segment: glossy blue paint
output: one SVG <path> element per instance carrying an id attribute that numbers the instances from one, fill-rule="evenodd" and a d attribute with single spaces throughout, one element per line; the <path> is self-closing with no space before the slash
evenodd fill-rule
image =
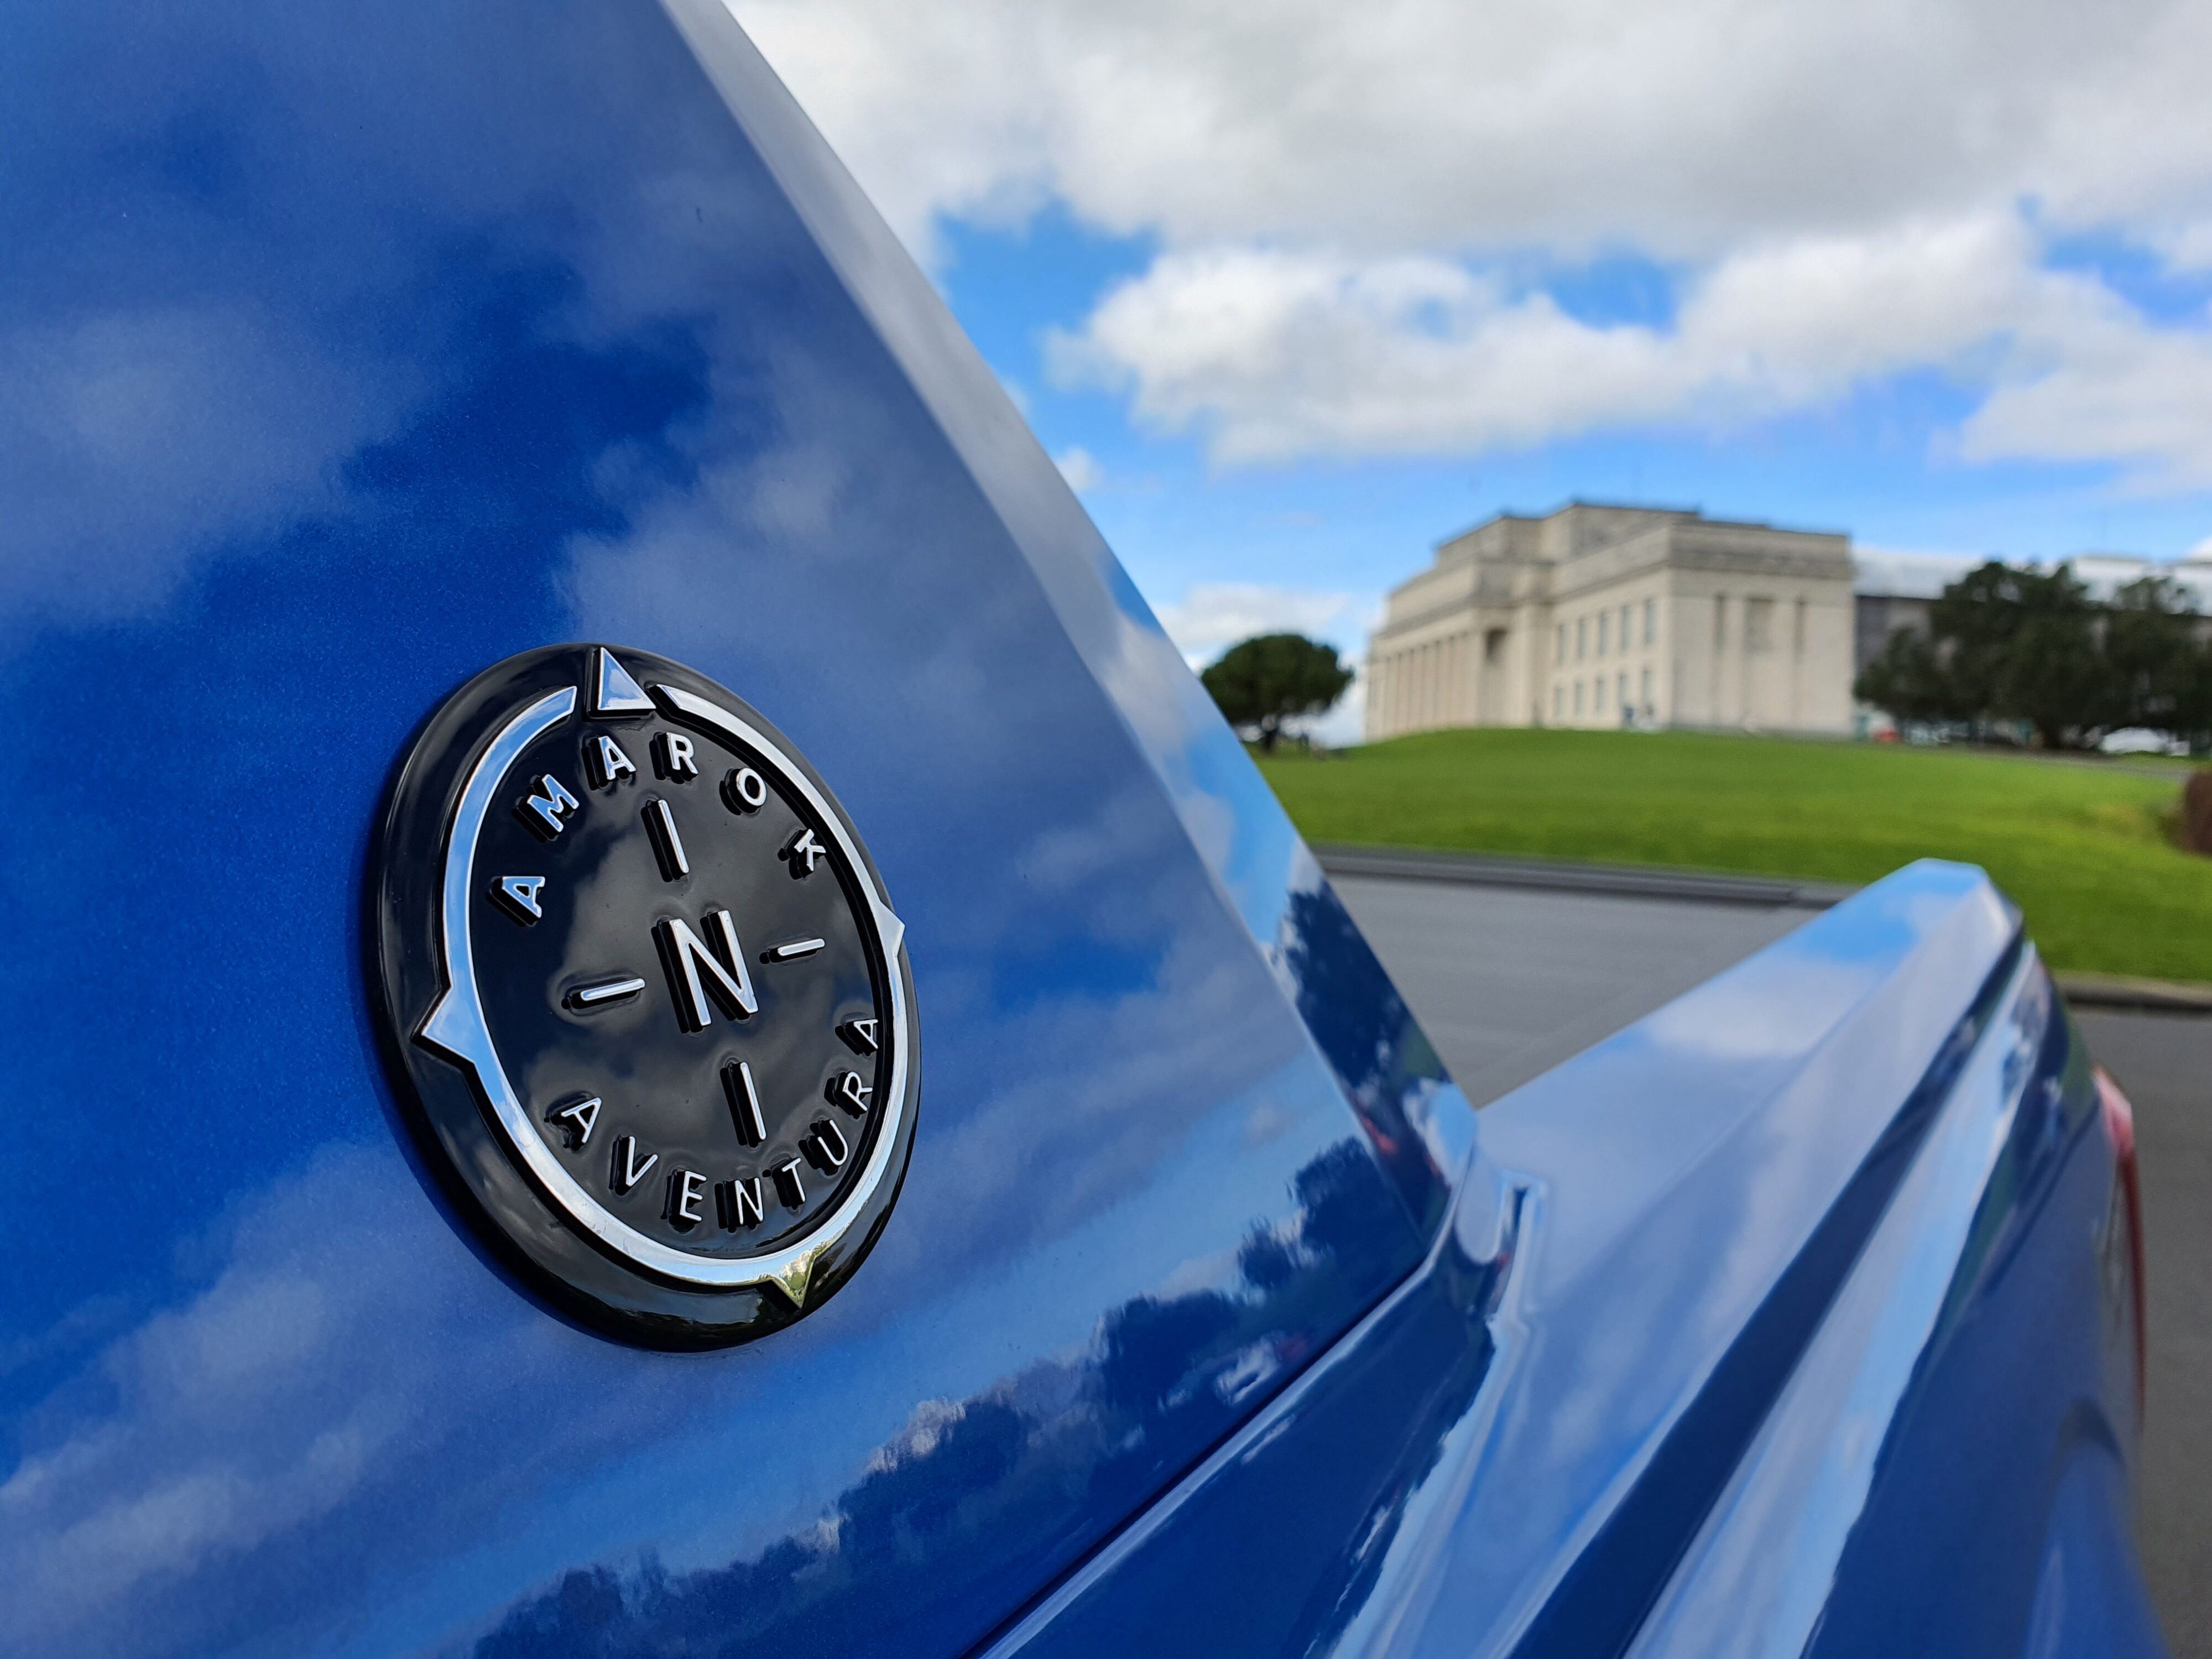
<path id="1" fill-rule="evenodd" d="M 1723 1607 L 1741 1647 L 1899 1651 L 1885 1597 L 1911 1574 L 1923 1627 L 2152 1651 L 2123 1518 L 2132 1395 L 2087 1244 L 2112 1182 L 2075 1052 L 2002 901 L 1972 872 L 1918 866 L 1474 1120 L 1285 818 L 986 368 L 717 3 L 556 0 L 341 9 L 309 0 L 97 1 L 20 13 L 0 80 L 0 692 L 15 738 L 1 873 L 14 1146 L 0 1183 L 0 1652 L 957 1652 L 1705 1650 Z M 714 1355 L 643 1353 L 568 1327 L 476 1253 L 406 1150 L 361 986 L 362 856 L 386 768 L 447 690 L 516 650 L 586 637 L 666 652 L 757 702 L 832 781 L 904 915 L 922 1012 L 924 1097 L 908 1187 L 874 1256 L 839 1297 L 788 1333 Z M 1960 1427 L 2031 1328 L 2060 1361 L 1977 1440 Z M 1960 1554 L 1946 1572 L 1911 1556 L 1936 1508 Z"/>
<path id="2" fill-rule="evenodd" d="M 2113 1166 L 2076 1038 L 2008 908 L 1976 872 L 1926 863 L 1901 872 L 1482 1114 L 1478 1164 L 1426 1267 L 1190 1477 L 1029 1615 L 992 1654 L 2155 1654 L 2162 1651 L 2132 1547 L 2126 1472 L 2135 1433 L 2131 1342 L 2108 1275 Z"/>
<path id="3" fill-rule="evenodd" d="M 338 8 L 250 0 L 185 11 L 119 3 L 21 13 L 0 76 L 1 696 L 18 740 L 4 884 L 15 1139 L 0 1199 L 3 1650 L 44 1653 L 369 1652 L 481 1639 L 490 1652 L 614 1596 L 663 1633 L 690 1620 L 793 1653 L 961 1652 L 1200 1455 L 1407 1273 L 1440 1218 L 1470 1120 L 1316 872 L 1048 464 L 895 247 L 818 239 L 774 171 L 820 146 L 772 84 L 738 125 L 669 15 L 636 3 Z M 362 858 L 379 794 L 411 729 L 456 683 L 519 648 L 585 637 L 675 654 L 769 710 L 841 792 L 904 915 L 923 1017 L 921 1134 L 900 1206 L 860 1278 L 797 1328 L 741 1352 L 642 1354 L 561 1324 L 474 1253 L 409 1156 L 378 1061 L 362 979 Z M 720 65 L 761 73 L 726 15 L 699 10 Z"/>

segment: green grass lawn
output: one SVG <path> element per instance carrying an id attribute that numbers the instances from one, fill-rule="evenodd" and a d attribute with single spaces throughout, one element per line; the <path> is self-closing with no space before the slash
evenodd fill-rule
<path id="1" fill-rule="evenodd" d="M 1946 750 L 1698 734 L 1482 729 L 1426 733 L 1316 758 L 1286 753 L 1261 765 L 1299 830 L 1311 842 L 1417 847 L 1867 883 L 1922 855 L 1978 863 L 2021 905 L 2045 959 L 2057 968 L 2212 982 L 2212 860 L 2184 854 L 2171 839 L 2181 782 L 2114 769 Z"/>

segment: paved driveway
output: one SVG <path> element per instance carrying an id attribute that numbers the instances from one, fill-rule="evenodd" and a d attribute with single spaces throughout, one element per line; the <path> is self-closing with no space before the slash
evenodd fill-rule
<path id="1" fill-rule="evenodd" d="M 1802 923 L 1814 912 L 1790 902 L 1716 902 L 1338 873 L 1334 884 L 1462 1088 L 1480 1104 L 1498 1097 Z M 2212 1659 L 2212 1018 L 2086 1012 L 2079 1019 L 2094 1053 L 2130 1096 L 2137 1112 L 2146 1220 L 2148 1373 L 2142 1498 L 2143 1559 L 2176 1659 Z"/>

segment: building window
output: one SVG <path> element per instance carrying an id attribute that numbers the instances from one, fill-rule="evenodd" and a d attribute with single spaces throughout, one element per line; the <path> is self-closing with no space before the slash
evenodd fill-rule
<path id="1" fill-rule="evenodd" d="M 1597 655 L 1601 658 L 1607 653 L 1610 618 L 1610 611 L 1600 612 L 1597 620 Z"/>
<path id="2" fill-rule="evenodd" d="M 1653 671 L 1648 665 L 1641 672 L 1639 703 L 1648 710 L 1653 704 Z"/>
<path id="3" fill-rule="evenodd" d="M 1629 690 L 1630 681 L 1628 673 L 1624 671 L 1619 674 L 1617 684 L 1617 707 L 1624 716 L 1629 712 Z"/>
<path id="4" fill-rule="evenodd" d="M 1574 684 L 1573 692 L 1573 711 L 1576 717 L 1580 718 L 1583 712 L 1584 691 L 1584 683 L 1578 679 Z"/>
<path id="5" fill-rule="evenodd" d="M 1495 665 L 1503 660 L 1509 630 L 1503 629 L 1493 629 L 1486 631 L 1484 637 L 1484 659 L 1486 665 Z"/>
<path id="6" fill-rule="evenodd" d="M 1587 653 L 1588 635 L 1588 617 L 1577 619 L 1575 625 L 1575 655 L 1577 661 L 1583 659 Z M 1579 684 L 1577 694 L 1579 699 Z"/>
<path id="7" fill-rule="evenodd" d="M 1553 690 L 1552 708 L 1553 717 L 1556 721 L 1563 716 L 1564 695 L 1564 688 L 1555 683 Z"/>
<path id="8" fill-rule="evenodd" d="M 1633 637 L 1632 630 L 1632 608 L 1630 605 L 1624 604 L 1620 608 L 1620 642 L 1624 653 L 1629 649 Z"/>
<path id="9" fill-rule="evenodd" d="M 1562 664 L 1566 660 L 1567 648 L 1567 628 L 1565 623 L 1558 623 L 1555 653 L 1555 663 Z"/>
<path id="10" fill-rule="evenodd" d="M 1656 639 L 1656 599 L 1647 598 L 1643 603 L 1643 642 L 1648 646 L 1653 644 Z"/>

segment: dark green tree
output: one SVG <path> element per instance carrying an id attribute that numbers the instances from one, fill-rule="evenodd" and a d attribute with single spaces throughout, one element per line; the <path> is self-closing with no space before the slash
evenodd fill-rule
<path id="1" fill-rule="evenodd" d="M 1942 661 L 1954 719 L 1985 720 L 1999 714 L 2005 663 L 2019 618 L 2016 579 L 2021 573 L 1992 559 L 1947 586 L 1930 607 L 1929 630 Z"/>
<path id="2" fill-rule="evenodd" d="M 1962 702 L 1957 684 L 1934 641 L 1919 627 L 1907 627 L 1891 635 L 1881 653 L 1858 674 L 1853 688 L 1855 696 L 1903 720 L 1942 721 L 1970 720 L 1981 712 Z"/>
<path id="3" fill-rule="evenodd" d="M 2174 722 L 2171 730 L 2187 738 L 2199 751 L 2212 744 L 2212 638 L 2198 641 L 2182 678 Z"/>
<path id="4" fill-rule="evenodd" d="M 2051 572 L 2014 570 L 2009 633 L 1999 658 L 1995 714 L 2027 720 L 2047 749 L 2081 744 L 2104 722 L 2109 706 L 2110 674 L 2099 647 L 2097 608 L 2068 563 Z"/>
<path id="5" fill-rule="evenodd" d="M 1929 630 L 1893 635 L 1882 653 L 1859 678 L 1857 695 L 1902 719 L 1974 721 L 2015 719 L 2027 721 L 2047 747 L 2081 742 L 2109 720 L 2112 702 L 2112 671 L 2101 647 L 2100 611 L 2068 564 L 2049 572 L 2014 568 L 1990 560 L 1947 586 L 1930 608 Z"/>
<path id="6" fill-rule="evenodd" d="M 2104 650 L 2109 672 L 2107 726 L 2146 727 L 2191 735 L 2202 729 L 2203 718 L 2194 708 L 2196 684 L 2203 672 L 2203 650 L 2197 642 L 2197 623 L 2191 595 L 2171 577 L 2154 574 L 2123 586 L 2114 595 L 2105 622 Z"/>
<path id="7" fill-rule="evenodd" d="M 1354 678 L 1333 648 L 1296 634 L 1255 635 L 1232 647 L 1201 674 L 1201 681 L 1229 722 L 1238 728 L 1256 728 L 1263 750 L 1273 751 L 1285 720 L 1323 712 L 1334 704 Z"/>

